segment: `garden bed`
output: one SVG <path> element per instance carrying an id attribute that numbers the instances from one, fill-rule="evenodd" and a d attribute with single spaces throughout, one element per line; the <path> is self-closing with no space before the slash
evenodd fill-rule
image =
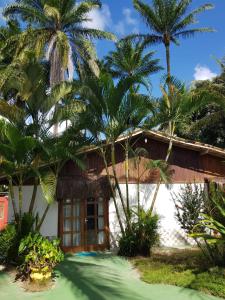
<path id="1" fill-rule="evenodd" d="M 166 284 L 193 289 L 216 296 L 225 298 L 225 269 L 210 266 L 198 250 L 178 250 L 160 251 L 156 250 L 153 254 L 151 258 L 138 258 L 131 260 L 141 274 L 141 279 L 147 283 L 156 284 Z"/>

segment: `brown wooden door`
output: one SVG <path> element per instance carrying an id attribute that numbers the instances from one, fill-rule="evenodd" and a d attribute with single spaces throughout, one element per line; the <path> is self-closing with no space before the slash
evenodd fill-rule
<path id="1" fill-rule="evenodd" d="M 74 199 L 69 199 L 62 201 L 60 205 L 59 216 L 59 235 L 61 239 L 61 244 L 62 248 L 65 252 L 94 251 L 108 249 L 109 247 L 108 213 L 108 202 L 101 197 L 90 197 L 84 200 Z"/>

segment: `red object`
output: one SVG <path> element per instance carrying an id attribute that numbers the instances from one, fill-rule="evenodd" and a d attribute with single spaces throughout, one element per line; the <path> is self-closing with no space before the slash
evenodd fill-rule
<path id="1" fill-rule="evenodd" d="M 0 231 L 4 229 L 6 226 L 8 222 L 8 198 L 6 197 L 0 197 Z"/>

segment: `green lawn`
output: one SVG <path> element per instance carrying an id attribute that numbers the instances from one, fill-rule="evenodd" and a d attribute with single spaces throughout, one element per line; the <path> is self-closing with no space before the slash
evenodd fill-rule
<path id="1" fill-rule="evenodd" d="M 155 284 L 166 284 L 198 290 L 209 294 L 225 298 L 225 270 L 216 268 L 209 268 L 206 262 L 198 251 L 180 251 L 171 254 L 159 253 L 154 255 L 150 258 L 145 258 L 135 259 L 134 262 L 135 266 L 140 270 L 142 280 L 148 283 Z"/>
<path id="2" fill-rule="evenodd" d="M 5 272 L 0 272 L 0 299 L 9 300 L 86 300 L 211 300 L 218 299 L 196 291 L 173 286 L 157 285 L 150 285 L 140 280 L 137 273 L 133 268 L 131 263 L 124 259 L 108 254 L 106 255 L 99 255 L 95 257 L 87 257 L 67 256 L 64 262 L 57 268 L 56 275 L 56 280 L 55 287 L 48 291 L 35 293 L 25 292 L 18 283 L 14 283 L 12 279 Z"/>

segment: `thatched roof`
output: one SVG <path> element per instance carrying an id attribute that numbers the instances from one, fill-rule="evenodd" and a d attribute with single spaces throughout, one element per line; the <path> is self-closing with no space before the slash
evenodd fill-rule
<path id="1" fill-rule="evenodd" d="M 82 176 L 72 176 L 74 177 L 68 176 L 63 176 L 65 177 L 61 177 L 58 179 L 57 190 L 57 199 L 59 200 L 69 198 L 78 198 L 82 199 L 90 197 L 90 196 L 95 197 L 103 197 L 108 199 L 111 195 L 110 190 L 111 190 L 109 184 L 108 179 L 105 175 L 97 179 L 90 179 L 86 177 Z"/>

